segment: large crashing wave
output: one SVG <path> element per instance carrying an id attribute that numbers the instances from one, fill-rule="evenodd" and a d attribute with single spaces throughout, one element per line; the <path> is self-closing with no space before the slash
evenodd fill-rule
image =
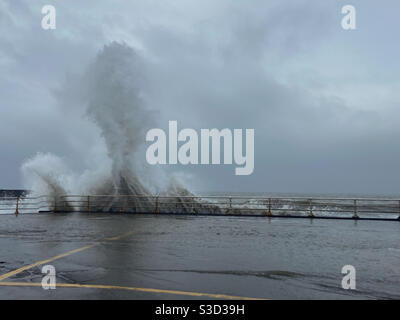
<path id="1" fill-rule="evenodd" d="M 105 195 L 110 196 L 93 203 L 91 207 L 98 211 L 118 211 L 122 204 L 128 211 L 150 212 L 154 210 L 154 194 L 148 189 L 159 190 L 159 196 L 175 196 L 173 210 L 179 212 L 185 212 L 193 210 L 193 204 L 190 199 L 182 196 L 194 196 L 190 192 L 174 179 L 169 179 L 167 186 L 160 190 L 159 179 L 150 179 L 150 186 L 145 186 L 138 177 L 152 174 L 141 164 L 146 130 L 153 125 L 154 114 L 147 109 L 143 100 L 140 86 L 142 77 L 139 58 L 133 49 L 126 45 L 113 42 L 102 49 L 83 75 L 76 80 L 75 86 L 78 90 L 63 93 L 64 96 L 72 95 L 77 102 L 81 105 L 88 119 L 98 127 L 105 144 L 110 165 L 106 168 L 89 168 L 84 174 L 78 175 L 71 172 L 59 157 L 49 154 L 38 154 L 24 163 L 22 169 L 27 188 L 37 195 L 44 194 L 60 198 L 68 194 Z M 55 209 L 69 211 L 73 210 L 74 204 L 63 200 L 60 205 Z M 125 196 L 126 195 L 141 196 L 137 198 Z M 84 208 L 75 206 L 75 209 L 81 210 Z M 196 205 L 197 211 L 203 207 Z"/>

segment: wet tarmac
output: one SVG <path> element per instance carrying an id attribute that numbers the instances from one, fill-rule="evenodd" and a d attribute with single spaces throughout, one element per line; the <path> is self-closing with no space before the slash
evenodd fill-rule
<path id="1" fill-rule="evenodd" d="M 274 299 L 400 299 L 400 222 L 376 221 L 323 220 L 257 217 L 221 217 L 74 213 L 64 214 L 39 213 L 41 214 L 0 215 L 0 299 L 193 299 L 236 298 L 240 297 Z M 45 290 L 40 286 L 43 276 L 41 269 L 44 264 L 54 265 L 56 271 L 57 289 Z M 341 270 L 344 265 L 353 265 L 356 269 L 356 290 L 345 290 L 341 288 L 342 277 Z"/>

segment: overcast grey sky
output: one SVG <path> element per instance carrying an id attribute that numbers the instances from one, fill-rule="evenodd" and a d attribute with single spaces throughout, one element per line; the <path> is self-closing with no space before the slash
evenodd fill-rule
<path id="1" fill-rule="evenodd" d="M 177 166 L 167 169 L 181 174 L 193 190 L 234 191 L 398 194 L 400 190 L 400 105 L 399 61 L 400 47 L 398 39 L 400 5 L 399 1 L 355 0 L 246 0 L 204 0 L 78 1 L 0 0 L 0 189 L 21 187 L 20 167 L 23 161 L 41 151 L 60 155 L 76 173 L 88 168 L 103 142 L 96 129 L 82 114 L 60 101 L 60 96 L 76 74 L 81 74 L 103 46 L 113 41 L 124 42 L 135 49 L 141 58 L 144 73 L 143 88 L 146 105 L 156 113 L 160 127 L 166 128 L 169 120 L 178 120 L 178 128 L 255 128 L 255 170 L 251 176 L 234 176 L 234 166 Z M 341 7 L 348 3 L 357 8 L 357 29 L 349 31 L 341 29 Z M 44 31 L 41 27 L 41 7 L 46 4 L 55 5 L 57 12 L 57 29 Z"/>

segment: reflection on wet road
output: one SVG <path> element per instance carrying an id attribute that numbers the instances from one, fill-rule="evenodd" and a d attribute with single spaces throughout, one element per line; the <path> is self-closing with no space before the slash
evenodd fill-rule
<path id="1" fill-rule="evenodd" d="M 0 285 L 0 299 L 26 298 L 31 299 L 166 299 L 205 298 L 199 293 L 210 293 L 206 298 L 217 298 L 212 294 L 225 294 L 226 296 L 277 299 L 319 299 L 400 298 L 400 223 L 391 222 L 284 219 L 261 217 L 255 218 L 136 215 L 112 214 L 24 214 L 17 218 L 11 215 L 0 215 L 0 280 L 5 283 L 18 282 L 22 285 Z M 63 285 L 54 290 L 44 290 L 36 285 L 42 280 L 41 267 L 43 261 L 56 267 L 57 282 Z M 357 269 L 357 290 L 353 291 L 341 289 L 342 267 L 349 264 Z M 136 288 L 156 288 L 155 291 L 132 290 Z"/>

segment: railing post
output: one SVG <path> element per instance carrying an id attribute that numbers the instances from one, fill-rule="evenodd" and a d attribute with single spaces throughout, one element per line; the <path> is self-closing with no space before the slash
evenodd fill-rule
<path id="1" fill-rule="evenodd" d="M 272 216 L 271 207 L 271 198 L 269 198 L 268 201 L 268 210 L 267 214 L 268 216 Z"/>
<path id="2" fill-rule="evenodd" d="M 157 214 L 159 213 L 159 208 L 158 197 L 156 197 L 156 200 L 154 213 Z"/>
<path id="3" fill-rule="evenodd" d="M 122 197 L 119 193 L 118 198 L 118 202 L 119 202 L 118 204 L 120 208 L 120 213 L 123 213 L 124 212 L 124 208 L 122 200 Z"/>
<path id="4" fill-rule="evenodd" d="M 313 208 L 312 199 L 309 199 L 309 217 L 314 217 L 313 210 L 312 210 Z"/>
<path id="5" fill-rule="evenodd" d="M 232 199 L 233 198 L 229 197 L 229 206 L 228 213 L 232 213 Z"/>
<path id="6" fill-rule="evenodd" d="M 57 197 L 55 194 L 54 199 L 54 212 L 57 212 Z"/>
<path id="7" fill-rule="evenodd" d="M 195 204 L 194 197 L 190 198 L 192 199 L 192 214 L 195 214 L 196 213 L 194 208 L 195 206 Z"/>
<path id="8" fill-rule="evenodd" d="M 19 203 L 20 197 L 17 197 L 16 206 L 15 212 L 15 216 L 18 216 L 19 212 Z"/>
<path id="9" fill-rule="evenodd" d="M 87 213 L 90 213 L 90 196 L 87 196 L 87 208 L 86 209 Z"/>
<path id="10" fill-rule="evenodd" d="M 354 203 L 354 212 L 353 219 L 358 219 L 359 217 L 357 213 L 357 201 L 355 198 Z"/>
<path id="11" fill-rule="evenodd" d="M 399 203 L 399 214 L 398 219 L 400 222 L 400 199 L 398 203 Z"/>

